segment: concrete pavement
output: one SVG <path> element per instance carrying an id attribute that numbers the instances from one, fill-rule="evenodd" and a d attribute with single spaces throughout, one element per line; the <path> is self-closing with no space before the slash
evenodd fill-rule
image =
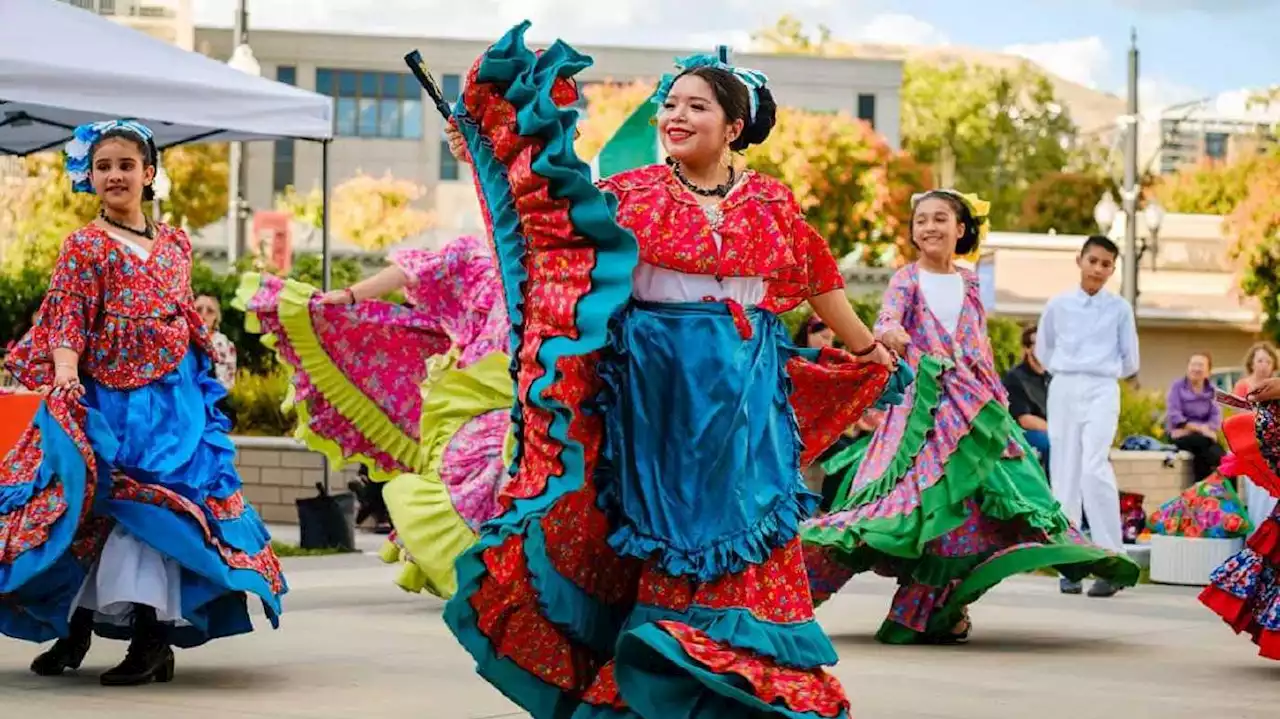
<path id="1" fill-rule="evenodd" d="M 1252 646 L 1197 603 L 1193 589 L 1143 586 L 1107 600 L 1059 596 L 1053 579 L 1023 576 L 1007 582 L 974 606 L 975 635 L 968 647 L 880 647 L 870 639 L 886 608 L 892 585 L 878 578 L 860 579 L 819 612 L 843 659 L 835 671 L 851 695 L 855 719 L 1269 719 L 1280 715 L 1280 663 L 1257 659 Z M 403 593 L 389 583 L 395 571 L 367 555 L 285 560 L 292 588 L 282 629 L 214 643 L 202 649 L 178 652 L 176 682 L 134 689 L 104 689 L 97 685 L 96 675 L 118 662 L 125 645 L 98 641 L 80 673 L 53 680 L 36 678 L 25 671 L 37 648 L 0 638 L 0 705 L 3 716 L 60 719 L 326 719 L 364 718 L 491 719 L 526 716 L 473 674 L 471 661 L 442 624 L 440 601 Z"/>

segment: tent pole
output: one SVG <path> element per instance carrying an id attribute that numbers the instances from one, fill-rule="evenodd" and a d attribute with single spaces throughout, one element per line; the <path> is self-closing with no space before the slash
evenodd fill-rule
<path id="1" fill-rule="evenodd" d="M 330 234 L 330 201 L 329 154 L 330 140 L 323 140 L 322 145 L 322 166 L 321 170 L 322 202 L 321 234 L 322 248 L 322 288 L 325 292 L 331 289 L 331 257 Z"/>
<path id="2" fill-rule="evenodd" d="M 322 140 L 322 159 L 321 176 L 322 198 L 321 230 L 322 270 L 322 289 L 327 292 L 331 289 L 330 211 L 329 204 L 330 200 L 329 153 L 331 140 Z M 332 464 L 327 457 L 322 457 L 324 487 L 328 490 L 333 486 L 333 469 Z"/>

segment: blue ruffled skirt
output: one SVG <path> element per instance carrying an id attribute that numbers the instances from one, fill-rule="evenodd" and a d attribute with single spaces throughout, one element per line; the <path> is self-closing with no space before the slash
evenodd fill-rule
<path id="1" fill-rule="evenodd" d="M 70 615 L 78 605 L 98 609 L 95 631 L 110 638 L 129 639 L 132 627 L 105 613 L 106 594 L 160 598 L 172 624 L 168 640 L 177 647 L 194 647 L 213 639 L 251 632 L 247 595 L 259 597 L 272 626 L 277 626 L 286 585 L 264 523 L 241 495 L 229 422 L 215 404 L 227 393 L 212 375 L 210 358 L 193 347 L 177 368 L 160 380 L 135 390 L 113 390 L 87 378 L 82 414 L 48 402 L 38 411 L 33 427 L 8 456 L 0 476 L 0 633 L 38 643 L 66 634 Z M 30 531 L 34 519 L 47 522 L 42 531 Z M 122 567 L 134 577 L 107 576 Z"/>

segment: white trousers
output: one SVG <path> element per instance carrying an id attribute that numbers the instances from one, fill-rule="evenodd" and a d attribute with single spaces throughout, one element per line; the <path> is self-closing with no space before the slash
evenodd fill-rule
<path id="1" fill-rule="evenodd" d="M 1119 496 L 1114 472 L 1109 457 L 1118 423 L 1120 407 L 1120 392 L 1117 380 L 1083 375 L 1055 375 L 1051 381 L 1048 394 L 1047 417 L 1050 446 L 1050 477 L 1054 494 L 1067 516 L 1079 528 L 1083 514 L 1087 514 L 1092 542 L 1105 549 L 1123 551 Z"/>
<path id="2" fill-rule="evenodd" d="M 1256 529 L 1261 526 L 1264 521 L 1270 517 L 1277 504 L 1277 498 L 1271 496 L 1267 491 L 1256 485 L 1247 478 L 1243 478 L 1241 492 L 1247 507 L 1247 512 L 1252 525 Z"/>

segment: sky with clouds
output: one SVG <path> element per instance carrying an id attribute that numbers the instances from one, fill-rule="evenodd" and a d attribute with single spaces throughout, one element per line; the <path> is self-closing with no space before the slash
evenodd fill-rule
<path id="1" fill-rule="evenodd" d="M 571 43 L 646 45 L 681 47 L 726 43 L 745 48 L 751 30 L 772 24 L 785 11 L 812 25 L 825 24 L 841 39 L 912 45 L 959 45 L 1016 53 L 1032 59 L 1061 76 L 1100 90 L 1119 93 L 1124 87 L 1129 27 L 1137 27 L 1141 52 L 1143 106 L 1158 107 L 1236 90 L 1280 84 L 1280 0 L 486 0 L 248 0 L 251 27 L 424 36 L 494 38 L 521 19 L 533 20 L 532 36 L 538 39 L 562 38 Z M 232 22 L 234 0 L 193 0 L 198 25 L 227 26 Z"/>

